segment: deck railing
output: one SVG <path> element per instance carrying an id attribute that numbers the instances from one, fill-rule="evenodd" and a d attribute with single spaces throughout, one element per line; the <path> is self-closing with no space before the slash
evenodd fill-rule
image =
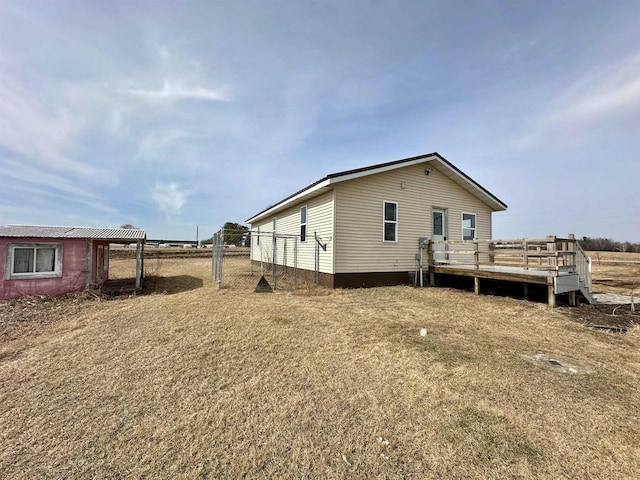
<path id="1" fill-rule="evenodd" d="M 575 244 L 576 248 L 576 254 L 575 258 L 576 268 L 581 284 L 587 286 L 589 293 L 591 289 L 592 275 L 591 259 L 586 254 L 580 245 L 576 242 Z"/>
<path id="2" fill-rule="evenodd" d="M 426 247 L 428 265 L 456 265 L 473 266 L 478 269 L 484 266 L 504 266 L 519 267 L 525 269 L 546 270 L 556 275 L 561 271 L 580 274 L 580 279 L 590 284 L 590 269 L 589 260 L 573 236 L 569 234 L 568 238 L 561 238 L 554 236 L 539 238 L 453 241 L 428 241 Z"/>

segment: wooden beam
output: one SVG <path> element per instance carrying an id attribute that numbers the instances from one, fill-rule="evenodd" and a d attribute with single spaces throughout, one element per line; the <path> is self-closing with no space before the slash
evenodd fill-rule
<path id="1" fill-rule="evenodd" d="M 523 289 L 524 297 L 527 301 L 529 298 L 528 283 L 524 282 L 523 285 Z"/>
<path id="2" fill-rule="evenodd" d="M 136 246 L 136 290 L 140 289 L 142 285 L 142 251 L 141 247 L 142 243 L 137 241 Z"/>
<path id="3" fill-rule="evenodd" d="M 497 272 L 482 270 L 466 269 L 451 267 L 444 267 L 434 266 L 430 269 L 430 273 L 438 273 L 462 276 L 469 276 L 499 280 L 522 282 L 547 285 L 548 284 L 548 280 L 546 276 L 538 276 L 523 274 L 503 272 Z"/>
<path id="4" fill-rule="evenodd" d="M 552 285 L 548 285 L 548 303 L 550 307 L 555 308 L 556 306 L 556 297 L 553 283 Z"/>
<path id="5" fill-rule="evenodd" d="M 569 302 L 569 306 L 575 307 L 577 305 L 576 298 L 576 291 L 570 291 L 569 293 L 568 291 Z"/>
<path id="6" fill-rule="evenodd" d="M 480 293 L 480 278 L 478 277 L 474 277 L 474 293 L 477 295 L 481 294 Z"/>

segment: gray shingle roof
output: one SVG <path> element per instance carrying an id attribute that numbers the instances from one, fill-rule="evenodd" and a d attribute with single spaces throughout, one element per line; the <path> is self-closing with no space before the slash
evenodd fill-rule
<path id="1" fill-rule="evenodd" d="M 87 239 L 94 239 L 114 241 L 142 241 L 146 240 L 146 231 L 139 229 L 103 228 L 89 227 L 40 226 L 30 225 L 5 225 L 0 227 L 0 237 L 31 238 L 64 238 Z"/>

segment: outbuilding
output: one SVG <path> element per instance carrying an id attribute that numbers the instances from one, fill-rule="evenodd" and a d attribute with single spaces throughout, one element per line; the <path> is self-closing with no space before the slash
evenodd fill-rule
<path id="1" fill-rule="evenodd" d="M 0 225 L 0 300 L 16 298 L 28 295 L 54 295 L 89 289 L 100 288 L 109 278 L 109 244 L 136 244 L 136 272 L 135 285 L 136 289 L 142 288 L 144 273 L 143 257 L 146 234 L 144 230 L 136 229 L 49 226 L 21 225 Z"/>

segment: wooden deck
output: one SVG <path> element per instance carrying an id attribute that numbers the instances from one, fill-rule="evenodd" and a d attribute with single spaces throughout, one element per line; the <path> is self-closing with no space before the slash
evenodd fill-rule
<path id="1" fill-rule="evenodd" d="M 479 295 L 481 279 L 488 279 L 524 283 L 524 293 L 526 298 L 528 284 L 546 285 L 548 290 L 548 301 L 551 306 L 556 306 L 556 295 L 567 293 L 570 305 L 576 305 L 576 293 L 581 293 L 590 304 L 594 302 L 591 292 L 591 259 L 586 256 L 573 236 L 567 238 L 560 238 L 553 236 L 537 239 L 481 240 L 433 242 L 425 239 L 420 245 L 422 251 L 419 258 L 426 259 L 426 263 L 420 265 L 420 269 L 429 271 L 431 285 L 436 285 L 436 274 L 444 274 L 470 277 L 474 277 L 474 291 Z"/>

